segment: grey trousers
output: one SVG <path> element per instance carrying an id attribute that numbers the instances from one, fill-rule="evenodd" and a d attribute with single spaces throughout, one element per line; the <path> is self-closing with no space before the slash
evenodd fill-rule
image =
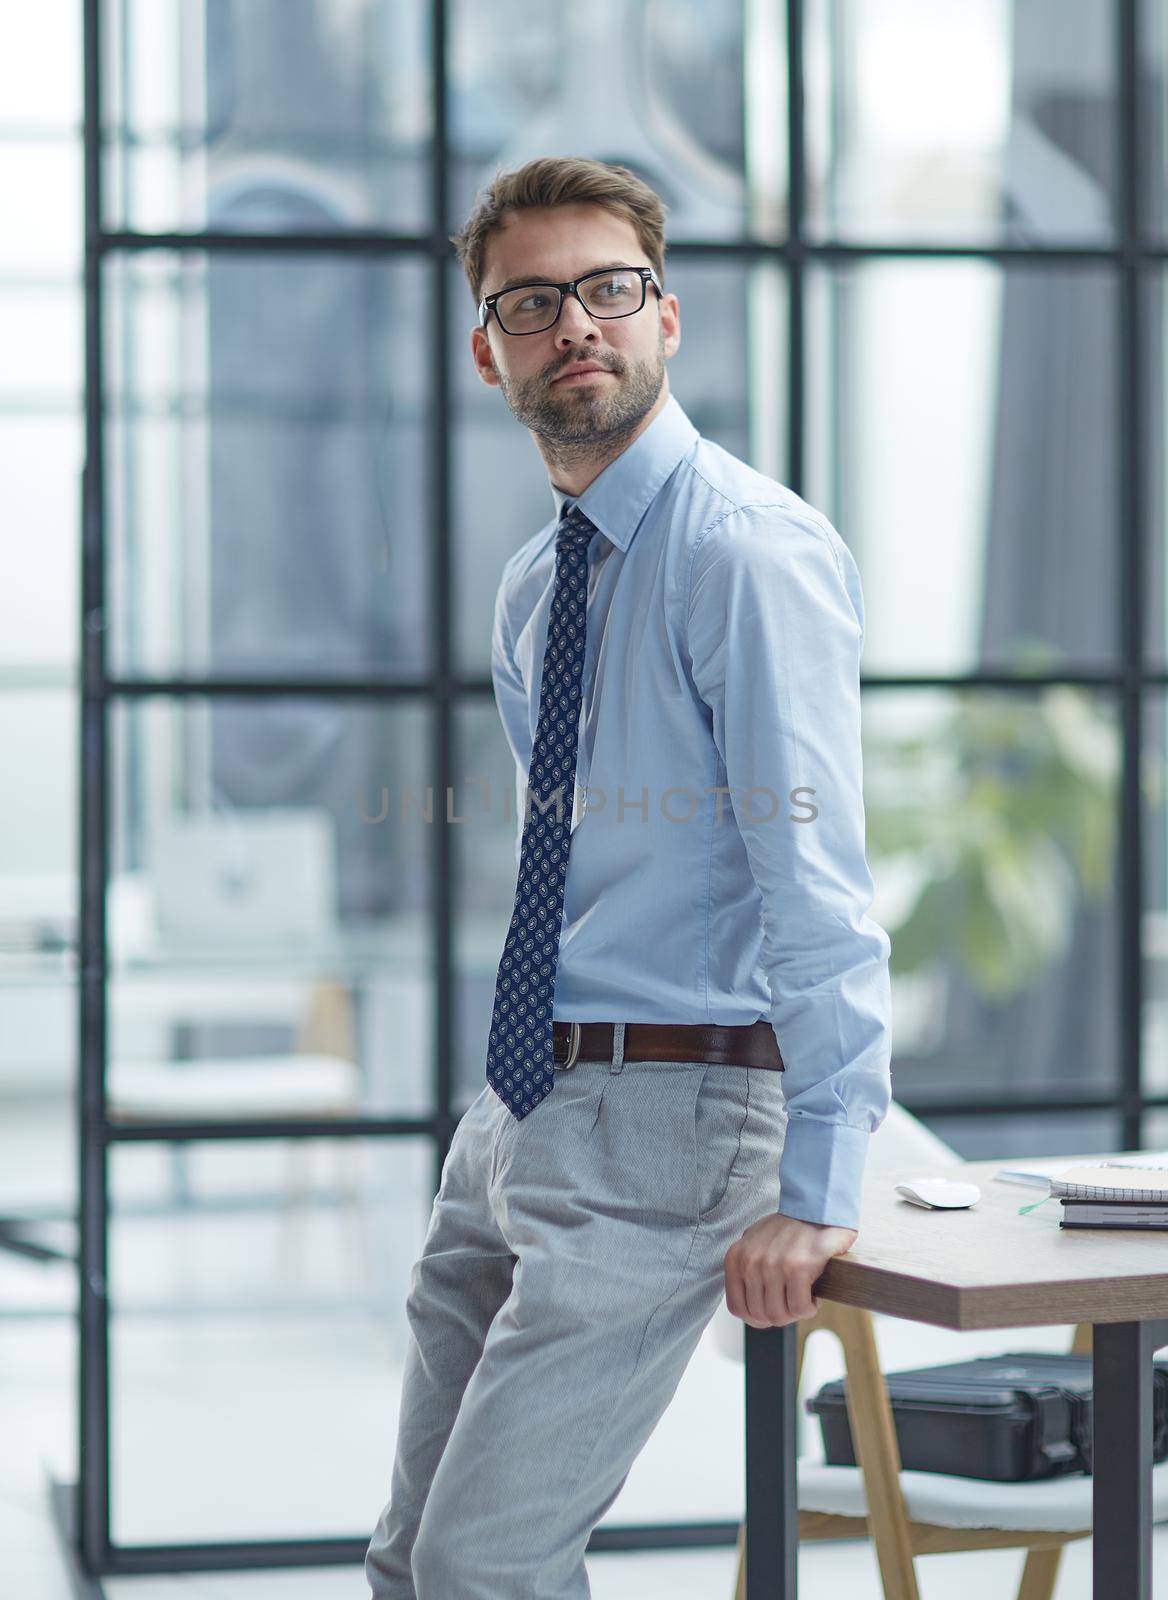
<path id="1" fill-rule="evenodd" d="M 787 1119 L 780 1073 L 761 1068 L 669 1061 L 623 1062 L 623 1025 L 616 1026 L 613 1060 L 579 1060 L 570 1070 L 557 1068 L 553 1092 L 519 1121 L 487 1084 L 465 1113 L 451 1142 L 421 1255 L 412 1269 L 406 1306 L 409 1334 L 390 1494 L 370 1542 L 363 1567 L 374 1600 L 588 1600 L 584 1547 L 666 1408 L 724 1291 L 724 1254 L 752 1222 L 779 1208 L 778 1168 Z"/>

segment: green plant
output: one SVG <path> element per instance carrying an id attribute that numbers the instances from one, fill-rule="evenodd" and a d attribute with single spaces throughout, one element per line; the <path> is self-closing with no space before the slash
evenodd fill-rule
<path id="1" fill-rule="evenodd" d="M 1022 987 L 1067 950 L 1079 901 L 1101 902 L 1108 892 L 1113 868 L 1121 752 L 1120 729 L 1092 692 L 1071 685 L 1020 693 L 954 692 L 941 716 L 921 735 L 869 741 L 867 767 L 895 780 L 895 793 L 877 791 L 866 807 L 872 864 L 895 862 L 915 879 L 915 890 L 903 919 L 889 926 L 892 973 L 922 972 L 944 956 L 957 956 L 974 985 L 989 998 L 1003 999 Z M 1143 777 L 1146 800 L 1162 791 L 1161 763 L 1148 759 Z"/>

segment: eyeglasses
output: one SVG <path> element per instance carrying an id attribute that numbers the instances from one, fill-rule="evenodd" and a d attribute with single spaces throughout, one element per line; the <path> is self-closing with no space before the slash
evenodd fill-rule
<path id="1" fill-rule="evenodd" d="M 502 330 L 510 335 L 521 336 L 545 331 L 557 322 L 567 293 L 573 294 L 588 313 L 595 318 L 610 319 L 636 314 L 645 304 L 648 283 L 652 283 L 660 298 L 664 294 L 654 269 L 647 267 L 596 269 L 576 280 L 562 283 L 530 283 L 489 295 L 480 302 L 478 310 L 480 326 L 485 327 L 492 309 Z"/>

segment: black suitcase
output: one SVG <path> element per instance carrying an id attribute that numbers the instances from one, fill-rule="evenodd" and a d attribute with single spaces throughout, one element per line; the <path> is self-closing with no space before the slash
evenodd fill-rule
<path id="1" fill-rule="evenodd" d="M 1093 1370 L 1091 1354 L 1015 1353 L 885 1374 L 903 1468 L 999 1481 L 1029 1481 L 1091 1470 Z M 827 1464 L 856 1466 L 842 1378 L 828 1383 L 805 1402 L 805 1410 L 819 1417 Z M 1154 1361 L 1153 1457 L 1156 1462 L 1168 1458 L 1168 1360 Z"/>

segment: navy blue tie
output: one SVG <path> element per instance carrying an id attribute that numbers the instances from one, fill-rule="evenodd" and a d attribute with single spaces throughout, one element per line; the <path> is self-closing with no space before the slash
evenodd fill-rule
<path id="1" fill-rule="evenodd" d="M 518 1120 L 526 1116 L 554 1087 L 552 1011 L 571 832 L 586 633 L 588 546 L 596 526 L 573 504 L 561 516 L 555 538 L 555 578 L 542 675 L 538 718 L 528 779 L 528 794 L 515 903 L 498 971 L 487 1058 L 487 1081 Z"/>

